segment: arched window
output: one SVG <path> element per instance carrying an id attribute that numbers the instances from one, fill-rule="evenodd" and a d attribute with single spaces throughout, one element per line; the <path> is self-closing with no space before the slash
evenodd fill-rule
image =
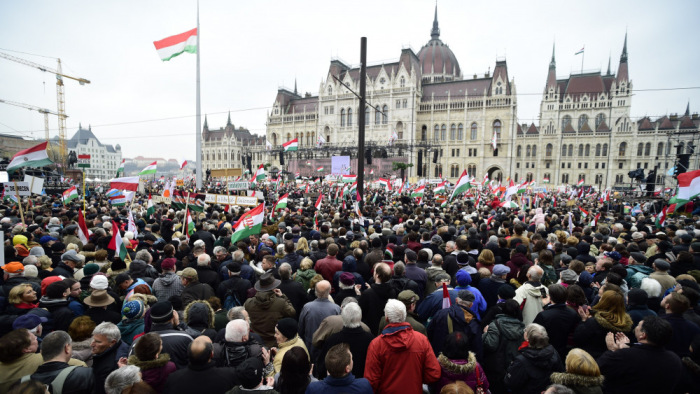
<path id="1" fill-rule="evenodd" d="M 535 157 L 537 156 L 537 147 L 538 146 L 534 145 L 532 147 L 532 156 Z"/>
<path id="2" fill-rule="evenodd" d="M 495 120 L 493 123 L 493 130 L 497 137 L 499 141 L 501 138 L 501 121 L 499 120 Z"/>
<path id="3" fill-rule="evenodd" d="M 228 153 L 226 152 L 224 152 L 223 156 L 223 160 L 228 160 Z"/>
<path id="4" fill-rule="evenodd" d="M 401 88 L 405 87 L 405 77 L 402 76 L 400 79 L 400 86 Z"/>
<path id="5" fill-rule="evenodd" d="M 638 146 L 637 152 L 637 156 L 641 156 L 643 155 L 644 145 L 643 143 L 639 143 Z"/>
<path id="6" fill-rule="evenodd" d="M 514 180 L 514 182 L 519 182 L 519 174 L 517 173 L 515 173 Z"/>
<path id="7" fill-rule="evenodd" d="M 602 156 L 607 156 L 608 154 L 608 144 L 606 143 L 607 144 L 603 144 Z"/>
<path id="8" fill-rule="evenodd" d="M 522 146 L 520 145 L 518 145 L 516 149 L 516 157 L 521 157 L 522 155 Z"/>
<path id="9" fill-rule="evenodd" d="M 463 124 L 459 123 L 458 126 L 457 139 L 461 141 L 464 137 L 463 132 Z"/>
<path id="10" fill-rule="evenodd" d="M 477 165 L 472 164 L 468 165 L 468 172 L 469 176 L 474 177 L 476 176 L 476 166 Z M 459 176 L 460 175 L 458 171 L 457 176 Z"/>
<path id="11" fill-rule="evenodd" d="M 663 142 L 659 142 L 657 148 L 657 156 L 662 156 L 663 154 L 663 146 L 664 146 Z"/>
<path id="12" fill-rule="evenodd" d="M 568 115 L 567 115 L 562 118 L 562 125 L 561 127 L 562 131 L 565 131 L 568 125 L 569 126 L 571 123 L 571 117 Z"/>
<path id="13" fill-rule="evenodd" d="M 442 171 L 442 165 L 440 164 L 438 165 L 436 165 L 434 175 L 435 178 L 441 177 Z"/>
<path id="14" fill-rule="evenodd" d="M 677 152 L 678 154 L 682 154 L 684 152 L 685 144 L 682 140 L 678 145 L 677 148 Z"/>
<path id="15" fill-rule="evenodd" d="M 388 122 L 389 109 L 387 105 L 384 105 L 382 108 L 383 115 L 382 116 L 382 122 L 383 124 L 387 124 Z"/>
<path id="16" fill-rule="evenodd" d="M 581 173 L 583 174 L 579 174 L 578 179 L 578 181 L 584 181 L 585 184 L 585 174 Z"/>
<path id="17" fill-rule="evenodd" d="M 381 113 L 380 111 L 375 109 L 375 125 L 379 125 L 381 122 Z"/>
<path id="18" fill-rule="evenodd" d="M 597 174 L 595 178 L 595 184 L 600 184 L 602 183 L 603 175 L 601 174 Z"/>
<path id="19" fill-rule="evenodd" d="M 531 155 L 531 147 L 532 146 L 528 145 L 526 147 L 526 156 L 528 159 Z"/>
<path id="20" fill-rule="evenodd" d="M 551 157 L 552 155 L 553 147 L 554 146 L 550 143 L 546 145 L 546 157 Z"/>
<path id="21" fill-rule="evenodd" d="M 370 110 L 369 106 L 366 106 L 365 109 L 365 125 L 369 125 L 370 119 Z"/>
<path id="22" fill-rule="evenodd" d="M 585 147 L 585 156 L 588 157 L 590 156 L 590 144 L 586 144 Z"/>
<path id="23" fill-rule="evenodd" d="M 332 94 L 333 91 L 332 86 L 328 86 L 327 90 L 327 94 L 329 95 L 333 95 Z"/>
<path id="24" fill-rule="evenodd" d="M 471 124 L 471 134 L 470 139 L 472 140 L 476 140 L 477 138 L 477 122 L 476 124 L 475 122 Z"/>
<path id="25" fill-rule="evenodd" d="M 445 124 L 444 123 L 441 127 L 441 140 L 444 141 L 447 139 L 447 128 Z"/>
<path id="26" fill-rule="evenodd" d="M 601 155 L 601 144 L 597 144 L 595 150 L 595 156 L 597 156 L 597 157 Z"/>
<path id="27" fill-rule="evenodd" d="M 344 107 L 342 110 L 341 108 L 341 120 L 340 118 L 341 127 L 345 127 L 346 121 L 346 115 Z"/>
<path id="28" fill-rule="evenodd" d="M 452 124 L 450 128 L 450 140 L 455 140 L 456 138 L 456 125 L 454 124 Z"/>
<path id="29" fill-rule="evenodd" d="M 421 129 L 421 140 L 423 141 L 427 140 L 427 126 L 425 125 L 423 125 Z"/>
<path id="30" fill-rule="evenodd" d="M 436 124 L 434 127 L 434 139 L 435 141 L 439 141 L 440 134 L 439 129 L 439 125 Z"/>
<path id="31" fill-rule="evenodd" d="M 274 132 L 272 135 L 272 145 L 275 146 L 277 145 L 277 136 Z"/>
<path id="32" fill-rule="evenodd" d="M 583 126 L 587 124 L 588 120 L 588 116 L 584 114 L 581 114 L 578 121 L 578 130 L 580 131 Z"/>
<path id="33" fill-rule="evenodd" d="M 627 146 L 626 142 L 622 142 L 619 147 L 619 151 L 618 156 L 622 156 L 621 157 L 626 155 L 626 152 Z"/>
<path id="34" fill-rule="evenodd" d="M 348 108 L 347 115 L 347 124 L 348 126 L 352 126 L 353 122 L 352 114 L 353 114 L 352 108 Z"/>
<path id="35" fill-rule="evenodd" d="M 573 144 L 569 144 L 568 151 L 568 156 L 573 156 Z"/>
<path id="36" fill-rule="evenodd" d="M 219 152 L 221 151 L 217 152 L 217 158 L 220 162 L 221 158 L 221 152 Z"/>
<path id="37" fill-rule="evenodd" d="M 579 157 L 583 157 L 584 155 L 584 145 L 582 144 L 580 144 L 578 148 L 578 155 Z"/>
<path id="38" fill-rule="evenodd" d="M 650 156 L 651 150 L 651 143 L 646 143 L 645 148 L 644 155 L 646 156 Z"/>
<path id="39" fill-rule="evenodd" d="M 562 157 L 566 157 L 567 155 L 567 147 L 566 145 L 562 145 L 561 154 Z"/>
<path id="40" fill-rule="evenodd" d="M 595 124 L 596 130 L 597 130 L 601 123 L 605 122 L 605 115 L 602 113 L 601 113 L 597 115 L 595 119 Z"/>

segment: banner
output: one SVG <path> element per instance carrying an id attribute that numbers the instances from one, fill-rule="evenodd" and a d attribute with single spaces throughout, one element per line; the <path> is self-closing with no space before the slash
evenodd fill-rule
<path id="1" fill-rule="evenodd" d="M 351 169 L 350 160 L 350 156 L 333 156 L 331 159 L 331 175 L 349 175 Z"/>
<path id="2" fill-rule="evenodd" d="M 190 210 L 197 212 L 203 212 L 204 208 L 205 200 L 205 194 L 201 194 L 189 193 L 189 203 L 186 202 L 188 192 L 174 191 L 173 193 L 171 207 L 178 210 L 185 209 L 186 203 Z"/>
<path id="3" fill-rule="evenodd" d="M 248 190 L 250 186 L 250 183 L 245 181 L 239 181 L 237 182 L 229 182 L 228 185 L 228 189 L 231 190 Z"/>

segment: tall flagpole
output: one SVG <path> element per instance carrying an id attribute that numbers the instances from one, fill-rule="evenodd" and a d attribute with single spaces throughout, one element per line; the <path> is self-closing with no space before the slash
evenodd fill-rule
<path id="1" fill-rule="evenodd" d="M 200 63 L 201 41 L 201 33 L 199 21 L 199 1 L 197 1 L 197 45 L 196 76 L 196 164 L 196 188 L 201 190 L 203 177 L 201 157 L 202 157 L 201 150 L 201 115 L 200 92 Z"/>

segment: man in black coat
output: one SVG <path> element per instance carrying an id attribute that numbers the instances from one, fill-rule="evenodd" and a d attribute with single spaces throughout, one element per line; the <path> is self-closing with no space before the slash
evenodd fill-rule
<path id="1" fill-rule="evenodd" d="M 151 328 L 150 332 L 156 332 L 161 336 L 163 348 L 161 352 L 169 354 L 171 359 L 178 369 L 185 368 L 188 362 L 188 348 L 193 339 L 191 336 L 184 331 L 185 327 L 184 323 L 180 323 L 178 315 L 173 309 L 172 304 L 168 301 L 160 301 L 155 304 L 149 310 L 152 322 Z M 133 354 L 135 346 L 138 341 L 137 339 L 132 345 L 129 355 Z"/>
<path id="2" fill-rule="evenodd" d="M 566 305 L 567 293 L 566 288 L 558 284 L 553 284 L 548 287 L 550 300 L 550 304 L 545 306 L 543 310 L 537 314 L 533 322 L 542 325 L 546 330 L 550 339 L 550 343 L 558 352 L 562 360 L 565 359 L 568 352 L 567 345 L 568 339 L 573 333 L 578 324 L 582 321 L 578 313 Z"/>
<path id="3" fill-rule="evenodd" d="M 609 333 L 606 339 L 606 343 L 609 350 L 597 359 L 601 374 L 605 376 L 605 392 L 613 394 L 618 393 L 650 393 L 673 392 L 681 377 L 682 369 L 682 363 L 679 357 L 674 353 L 665 349 L 665 345 L 671 340 L 673 333 L 671 325 L 663 319 L 657 316 L 647 316 L 635 327 L 635 333 L 638 343 L 630 344 L 627 336 L 622 333 L 615 334 Z"/>
<path id="4" fill-rule="evenodd" d="M 278 287 L 283 294 L 286 295 L 296 311 L 296 317 L 297 321 L 304 305 L 310 300 L 308 294 L 300 283 L 292 279 L 292 268 L 289 263 L 284 263 L 279 266 L 278 272 L 282 281 Z"/>
<path id="5" fill-rule="evenodd" d="M 389 299 L 397 297 L 397 294 L 390 284 L 391 274 L 391 268 L 385 263 L 380 263 L 375 264 L 374 271 L 374 279 L 375 283 L 368 289 L 363 292 L 359 299 L 359 304 L 363 312 L 362 321 L 369 326 L 373 335 L 377 335 L 380 320 L 384 313 L 384 307 Z"/>
<path id="6" fill-rule="evenodd" d="M 211 258 L 208 254 L 200 254 L 197 258 L 197 265 L 194 269 L 197 271 L 198 277 L 199 282 L 207 284 L 213 289 L 218 289 L 220 281 L 220 277 L 218 271 L 213 268 Z"/>
<path id="7" fill-rule="evenodd" d="M 205 249 L 207 254 L 212 255 L 214 247 L 215 239 L 214 235 L 211 232 L 204 230 L 202 222 L 196 225 L 196 231 L 190 238 L 190 245 L 194 245 L 194 241 L 201 240 L 205 243 Z"/>
<path id="8" fill-rule="evenodd" d="M 205 335 L 202 335 L 193 340 L 189 346 L 188 353 L 189 363 L 186 368 L 177 371 L 169 375 L 163 393 L 210 393 L 214 394 L 226 392 L 238 384 L 234 369 L 226 367 L 216 367 L 216 363 L 212 362 L 213 352 L 213 345 L 211 339 Z"/>
<path id="9" fill-rule="evenodd" d="M 127 344 L 121 341 L 121 335 L 119 329 L 115 324 L 108 322 L 104 322 L 96 326 L 93 331 L 91 347 L 93 358 L 92 368 L 94 372 L 96 384 L 95 393 L 105 393 L 105 382 L 109 374 L 114 370 L 118 368 L 118 363 L 121 358 L 128 356 L 129 348 Z"/>
<path id="10" fill-rule="evenodd" d="M 344 306 L 341 313 L 343 321 L 343 327 L 341 331 L 333 334 L 326 339 L 316 361 L 314 371 L 317 376 L 323 378 L 328 374 L 325 365 L 325 357 L 330 348 L 340 343 L 346 343 L 350 346 L 350 351 L 353 357 L 353 364 L 352 373 L 356 378 L 360 378 L 364 376 L 365 361 L 370 343 L 375 337 L 361 327 L 362 311 L 357 303 L 351 302 Z"/>
<path id="11" fill-rule="evenodd" d="M 217 296 L 224 305 L 229 295 L 234 295 L 238 300 L 237 306 L 242 306 L 247 298 L 247 292 L 253 286 L 249 280 L 240 277 L 242 263 L 236 262 L 232 262 L 226 266 L 230 278 L 220 283 L 217 290 Z"/>
<path id="12" fill-rule="evenodd" d="M 41 354 L 44 362 L 29 378 L 38 381 L 46 385 L 50 385 L 62 371 L 68 368 L 72 368 L 71 372 L 67 376 L 61 388 L 63 392 L 81 394 L 90 394 L 97 391 L 96 380 L 92 368 L 84 367 L 73 367 L 69 366 L 68 362 L 71 358 L 72 352 L 72 341 L 69 335 L 63 331 L 54 331 L 46 336 L 42 341 L 41 350 Z M 57 387 L 53 387 L 51 391 L 56 392 Z M 100 391 L 104 393 L 104 384 Z"/>

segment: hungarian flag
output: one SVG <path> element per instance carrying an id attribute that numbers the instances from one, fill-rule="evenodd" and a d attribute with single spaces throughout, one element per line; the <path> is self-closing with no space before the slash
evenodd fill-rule
<path id="1" fill-rule="evenodd" d="M 280 197 L 275 204 L 273 208 L 273 211 L 277 211 L 277 210 L 286 208 L 287 207 L 288 199 L 289 194 L 287 193 Z"/>
<path id="2" fill-rule="evenodd" d="M 444 282 L 442 285 L 443 292 L 442 309 L 446 309 L 451 307 L 451 303 L 449 291 L 448 291 L 446 282 L 445 284 Z"/>
<path id="3" fill-rule="evenodd" d="M 63 201 L 64 205 L 71 201 L 79 197 L 76 186 L 73 186 L 63 192 Z"/>
<path id="4" fill-rule="evenodd" d="M 255 208 L 244 214 L 233 226 L 234 232 L 231 237 L 231 244 L 233 244 L 252 235 L 260 234 L 262 227 L 262 223 L 264 219 L 264 202 Z"/>
<path id="5" fill-rule="evenodd" d="M 577 186 L 580 186 L 584 184 L 584 179 L 582 179 L 578 181 Z"/>
<path id="6" fill-rule="evenodd" d="M 48 142 L 44 142 L 42 143 L 30 148 L 22 150 L 15 154 L 10 162 L 7 166 L 6 171 L 11 172 L 22 167 L 42 167 L 53 163 L 48 156 L 47 148 Z"/>
<path id="7" fill-rule="evenodd" d="M 88 239 L 90 235 L 90 233 L 86 225 L 83 212 L 79 209 L 78 220 L 78 225 L 77 234 L 82 243 L 85 245 L 88 243 Z"/>
<path id="8" fill-rule="evenodd" d="M 543 178 L 543 183 L 548 183 L 550 182 L 549 178 Z"/>
<path id="9" fill-rule="evenodd" d="M 113 228 L 112 226 L 113 235 L 107 248 L 115 251 L 115 256 L 121 257 L 119 258 L 124 261 L 127 256 L 127 250 L 125 246 L 122 241 L 120 233 L 119 227 L 116 222 L 112 222 Z"/>
<path id="10" fill-rule="evenodd" d="M 283 143 L 284 152 L 295 151 L 299 150 L 298 149 L 298 138 L 296 138 L 287 142 Z"/>
<path id="11" fill-rule="evenodd" d="M 264 180 L 266 176 L 266 175 L 264 167 L 265 166 L 261 164 L 255 174 L 252 181 L 253 183 L 265 181 Z"/>
<path id="12" fill-rule="evenodd" d="M 528 186 L 530 182 L 525 182 L 521 184 L 520 184 L 517 189 L 517 194 L 521 194 L 525 193 Z"/>
<path id="13" fill-rule="evenodd" d="M 462 193 L 467 191 L 471 186 L 469 182 L 469 178 L 465 169 L 457 182 L 456 186 L 449 200 L 452 201 L 452 199 Z"/>
<path id="14" fill-rule="evenodd" d="M 357 178 L 357 176 L 355 175 L 342 175 L 342 182 L 347 183 L 349 183 L 356 182 Z"/>
<path id="15" fill-rule="evenodd" d="M 425 186 L 421 186 L 417 188 L 411 193 L 411 197 L 414 198 L 422 198 L 424 195 Z"/>
<path id="16" fill-rule="evenodd" d="M 154 162 L 148 165 L 138 174 L 139 176 L 144 175 L 146 175 L 155 174 L 157 169 L 157 163 L 155 160 Z"/>
<path id="17" fill-rule="evenodd" d="M 153 216 L 155 212 L 155 207 L 150 193 L 149 196 L 147 204 L 147 217 L 149 217 L 149 218 Z"/>
<path id="18" fill-rule="evenodd" d="M 314 206 L 316 210 L 320 209 L 322 203 L 323 195 L 324 194 L 319 194 L 319 196 Z"/>
<path id="19" fill-rule="evenodd" d="M 691 200 L 699 194 L 700 194 L 700 170 L 695 170 L 678 175 L 677 179 L 678 183 L 678 193 L 669 201 L 673 203 L 680 203 L 684 204 Z"/>
<path id="20" fill-rule="evenodd" d="M 324 167 L 322 166 L 318 167 L 316 170 L 317 172 L 321 172 L 324 171 Z"/>
<path id="21" fill-rule="evenodd" d="M 118 196 L 111 197 L 110 200 L 110 204 L 113 206 L 122 206 L 126 205 L 127 199 L 125 195 L 116 195 Z"/>
<path id="22" fill-rule="evenodd" d="M 665 206 L 662 210 L 656 219 L 655 225 L 658 229 L 664 226 L 667 215 L 667 211 L 669 207 L 670 206 Z"/>
<path id="23" fill-rule="evenodd" d="M 378 183 L 380 185 L 386 188 L 386 190 L 391 190 L 390 181 L 384 178 L 379 178 Z"/>
<path id="24" fill-rule="evenodd" d="M 122 176 L 124 173 L 125 159 L 122 159 L 122 160 L 119 167 L 118 167 L 116 176 L 118 177 L 121 172 Z"/>
<path id="25" fill-rule="evenodd" d="M 436 185 L 433 189 L 433 193 L 436 194 L 446 194 L 446 181 L 442 181 L 442 182 Z"/>
<path id="26" fill-rule="evenodd" d="M 393 248 L 391 245 L 387 245 L 385 252 L 386 257 L 390 260 L 393 260 L 394 253 Z"/>
<path id="27" fill-rule="evenodd" d="M 185 159 L 181 159 L 183 160 L 180 160 L 179 165 L 181 171 L 188 163 L 189 162 Z"/>
<path id="28" fill-rule="evenodd" d="M 601 213 L 597 213 L 593 220 L 590 223 L 590 225 L 591 227 L 595 226 L 598 222 L 601 215 Z"/>
<path id="29" fill-rule="evenodd" d="M 154 41 L 154 45 L 162 61 L 167 61 L 185 52 L 192 53 L 196 53 L 198 44 L 197 32 L 197 28 L 196 28 L 189 31 L 157 41 Z"/>
<path id="30" fill-rule="evenodd" d="M 195 224 L 191 216 L 189 208 L 189 206 L 186 211 L 185 218 L 184 229 L 187 240 L 189 241 L 190 236 L 194 234 L 195 230 Z"/>
<path id="31" fill-rule="evenodd" d="M 138 233 L 138 229 L 135 223 L 135 221 L 133 217 L 132 211 L 129 211 L 127 218 L 127 231 L 133 232 L 135 238 L 137 237 Z"/>
<path id="32" fill-rule="evenodd" d="M 370 171 L 370 175 L 373 175 L 374 173 L 374 169 L 371 169 Z"/>
<path id="33" fill-rule="evenodd" d="M 585 210 L 581 207 L 579 207 L 579 209 L 583 218 L 588 217 L 589 213 L 589 212 Z"/>

